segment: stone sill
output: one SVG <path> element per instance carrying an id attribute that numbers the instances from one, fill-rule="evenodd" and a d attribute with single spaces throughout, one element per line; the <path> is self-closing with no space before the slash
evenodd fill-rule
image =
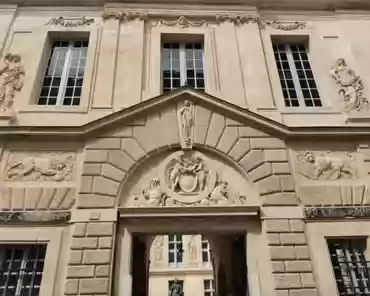
<path id="1" fill-rule="evenodd" d="M 308 114 L 312 115 L 319 114 L 342 115 L 342 112 L 329 107 L 295 107 L 287 108 L 289 107 L 284 107 L 280 109 L 280 111 L 282 115 L 299 114 Z"/>
<path id="2" fill-rule="evenodd" d="M 28 106 L 25 108 L 17 110 L 19 114 L 20 113 L 87 113 L 89 109 L 85 106 L 47 106 L 31 105 L 33 106 Z"/>

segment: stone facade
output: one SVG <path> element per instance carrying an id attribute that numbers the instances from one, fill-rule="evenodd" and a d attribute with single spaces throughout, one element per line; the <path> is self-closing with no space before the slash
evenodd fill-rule
<path id="1" fill-rule="evenodd" d="M 196 270 L 193 275 L 206 278 L 220 277 L 220 261 L 228 245 L 215 235 L 222 233 L 244 234 L 249 295 L 303 296 L 332 295 L 338 293 L 325 238 L 370 237 L 368 222 L 370 158 L 370 114 L 368 108 L 370 32 L 364 30 L 369 21 L 370 8 L 366 0 L 352 2 L 337 0 L 328 5 L 325 1 L 248 1 L 248 6 L 236 1 L 186 1 L 178 3 L 147 1 L 128 3 L 108 3 L 104 1 L 54 1 L 34 0 L 30 6 L 26 0 L 18 6 L 12 1 L 1 1 L 0 11 L 0 244 L 48 243 L 40 295 L 135 296 L 133 266 L 136 236 L 140 236 L 146 249 L 142 265 L 147 265 L 154 236 L 177 232 L 207 234 L 215 251 L 215 272 L 210 268 Z M 53 41 L 81 38 L 89 39 L 80 105 L 37 105 Z M 285 106 L 272 46 L 274 40 L 281 42 L 299 42 L 308 45 L 310 62 L 323 107 L 289 107 Z M 184 36 L 187 41 L 202 40 L 205 83 L 204 93 L 185 86 L 167 93 L 161 91 L 161 45 L 163 38 L 178 41 Z M 149 284 L 152 296 L 165 293 Z M 226 264 L 225 270 L 232 271 L 233 266 Z M 188 287 L 185 295 L 194 295 Z"/>

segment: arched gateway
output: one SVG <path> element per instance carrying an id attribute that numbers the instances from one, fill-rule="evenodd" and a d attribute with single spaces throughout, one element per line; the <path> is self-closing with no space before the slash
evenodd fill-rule
<path id="1" fill-rule="evenodd" d="M 114 292 L 120 296 L 139 296 L 148 294 L 148 251 L 155 235 L 169 233 L 202 233 L 209 239 L 212 251 L 216 289 L 221 295 L 247 295 L 252 289 L 255 294 L 268 293 L 272 290 L 268 274 L 272 274 L 268 260 L 269 253 L 262 232 L 260 209 L 263 204 L 272 204 L 283 197 L 290 203 L 296 203 L 289 171 L 285 145 L 282 140 L 271 137 L 268 132 L 280 134 L 278 130 L 274 131 L 267 121 L 263 122 L 259 116 L 204 94 L 184 88 L 146 102 L 121 118 L 113 118 L 107 128 L 87 144 L 83 175 L 92 175 L 93 186 L 86 190 L 83 183 L 78 202 L 80 208 L 117 206 L 119 213 L 115 273 Z M 97 165 L 102 168 L 101 175 L 91 173 Z"/>

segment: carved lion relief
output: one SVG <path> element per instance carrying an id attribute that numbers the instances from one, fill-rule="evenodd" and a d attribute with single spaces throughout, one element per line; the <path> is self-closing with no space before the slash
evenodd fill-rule
<path id="1" fill-rule="evenodd" d="M 354 153 L 346 152 L 338 152 L 338 153 L 327 151 L 329 152 L 317 152 L 308 151 L 304 152 L 299 152 L 297 155 L 297 165 L 298 173 L 306 179 L 311 180 L 331 180 L 348 179 L 352 179 L 356 178 L 356 170 L 355 157 Z"/>
<path id="2" fill-rule="evenodd" d="M 74 171 L 76 159 L 76 154 L 69 152 L 42 152 L 36 153 L 16 152 L 12 152 L 9 157 L 9 159 L 4 172 L 4 181 L 52 181 L 56 182 L 67 181 L 72 181 L 74 178 Z"/>
<path id="3" fill-rule="evenodd" d="M 192 151 L 179 151 L 166 158 L 159 170 L 159 177 L 152 178 L 144 189 L 131 197 L 132 202 L 131 205 L 135 207 L 162 207 L 185 206 L 211 206 L 234 205 L 243 205 L 246 198 L 230 186 L 227 181 L 221 179 L 218 173 L 212 169 L 206 156 L 198 152 Z"/>

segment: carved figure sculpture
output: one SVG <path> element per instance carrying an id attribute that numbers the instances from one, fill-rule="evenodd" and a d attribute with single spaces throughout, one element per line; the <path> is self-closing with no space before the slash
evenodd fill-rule
<path id="1" fill-rule="evenodd" d="M 193 262 L 197 262 L 197 244 L 195 239 L 195 235 L 192 235 L 190 240 L 188 244 L 189 254 L 189 261 Z"/>
<path id="2" fill-rule="evenodd" d="M 150 179 L 148 187 L 145 189 L 140 193 L 134 196 L 134 200 L 137 201 L 139 206 L 151 206 L 155 207 L 162 206 L 164 205 L 164 201 L 165 195 L 162 191 L 160 186 L 160 182 L 159 179 L 155 178 L 151 180 Z"/>
<path id="3" fill-rule="evenodd" d="M 307 172 L 301 171 L 300 173 L 306 177 L 310 179 L 318 180 L 321 179 L 338 179 L 347 177 L 348 178 L 352 178 L 354 174 L 353 170 L 347 163 L 346 159 L 330 155 L 326 155 L 318 156 L 311 152 L 305 152 L 302 156 L 307 163 L 312 165 L 312 168 Z"/>
<path id="4" fill-rule="evenodd" d="M 336 82 L 339 87 L 338 94 L 343 98 L 345 105 L 345 109 L 347 112 L 354 111 L 368 111 L 369 103 L 367 99 L 364 95 L 364 88 L 362 80 L 358 75 L 357 77 L 353 70 L 349 68 L 346 62 L 343 58 L 339 58 L 335 63 L 330 72 L 331 75 Z"/>
<path id="5" fill-rule="evenodd" d="M 173 282 L 173 283 L 170 288 L 169 296 L 183 296 L 183 291 L 182 286 L 178 280 L 176 278 Z"/>
<path id="6" fill-rule="evenodd" d="M 25 177 L 33 173 L 37 173 L 35 175 L 34 182 L 42 176 L 50 177 L 53 181 L 63 181 L 70 172 L 66 164 L 60 161 L 52 159 L 44 158 L 27 157 L 22 160 L 11 164 L 8 168 L 6 172 L 6 177 L 10 180 L 16 179 L 21 180 Z"/>
<path id="7" fill-rule="evenodd" d="M 25 73 L 23 68 L 21 64 L 21 56 L 8 53 L 5 57 L 3 63 L 0 67 L 0 111 L 5 111 L 10 110 L 12 106 L 14 101 L 15 91 L 20 91 L 23 86 L 23 81 Z"/>
<path id="8" fill-rule="evenodd" d="M 181 123 L 182 135 L 184 142 L 187 146 L 190 146 L 191 142 L 191 134 L 193 123 L 193 110 L 191 102 L 187 100 L 185 100 L 184 105 L 185 106 L 180 109 L 180 119 Z"/>
<path id="9" fill-rule="evenodd" d="M 228 186 L 228 182 L 224 181 L 219 181 L 216 185 L 216 186 L 210 195 L 210 202 L 213 204 L 224 204 L 229 202 L 228 197 L 228 193 L 229 189 Z"/>

